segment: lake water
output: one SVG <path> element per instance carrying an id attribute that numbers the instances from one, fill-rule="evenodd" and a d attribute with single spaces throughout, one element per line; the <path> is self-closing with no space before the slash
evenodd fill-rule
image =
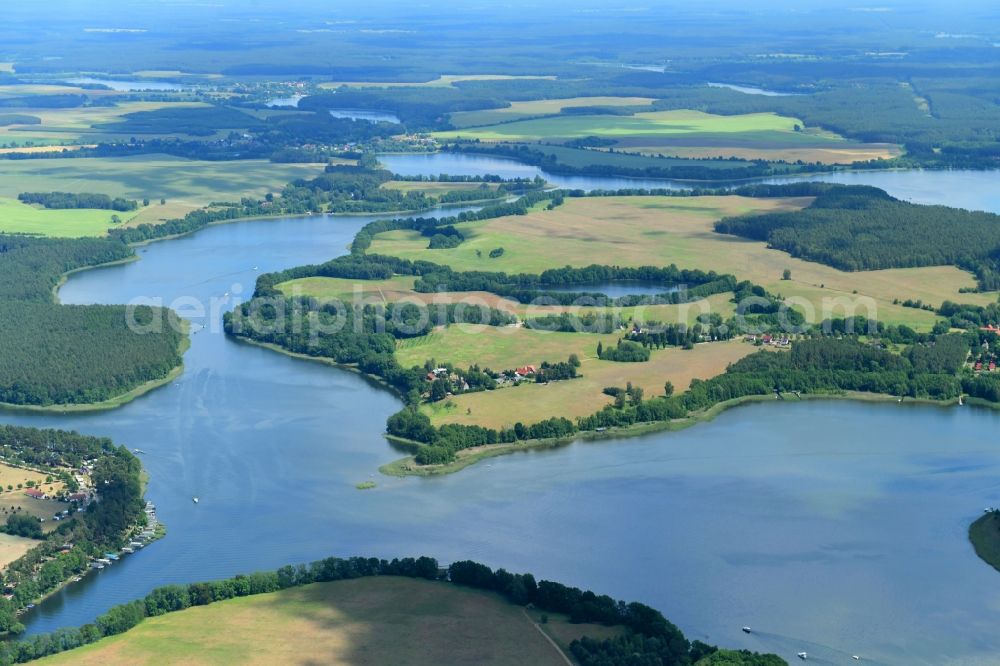
<path id="1" fill-rule="evenodd" d="M 267 107 L 288 107 L 297 108 L 299 103 L 306 95 L 294 95 L 289 97 L 274 98 L 267 103 Z"/>
<path id="2" fill-rule="evenodd" d="M 780 92 L 756 87 L 731 84 L 714 82 L 708 82 L 706 85 L 710 87 L 731 89 L 732 90 L 746 94 L 766 96 L 787 96 L 794 95 L 799 93 Z"/>
<path id="3" fill-rule="evenodd" d="M 116 91 L 121 91 L 125 92 L 150 90 L 157 91 L 178 91 L 188 89 L 190 86 L 170 82 L 140 79 L 126 80 L 121 80 L 87 77 L 77 77 L 66 80 L 70 83 L 89 85 L 103 85 Z"/>
<path id="4" fill-rule="evenodd" d="M 475 176 L 496 175 L 506 178 L 532 178 L 540 176 L 557 187 L 567 189 L 579 189 L 587 191 L 598 189 L 614 190 L 632 188 L 688 189 L 691 184 L 668 180 L 613 177 L 569 176 L 550 173 L 515 160 L 487 156 L 451 153 L 425 153 L 421 154 L 381 154 L 377 157 L 389 170 L 402 175 L 471 175 Z"/>
<path id="5" fill-rule="evenodd" d="M 802 176 L 762 179 L 768 183 L 788 183 L 806 180 L 852 184 L 867 184 L 881 188 L 897 198 L 924 204 L 941 204 L 969 209 L 1000 213 L 1000 174 L 996 171 L 956 170 L 944 171 L 906 170 L 902 171 L 839 172 Z M 390 170 L 405 175 L 497 175 L 507 178 L 541 176 L 557 187 L 582 190 L 636 188 L 690 189 L 692 183 L 684 181 L 611 177 L 567 176 L 546 172 L 536 167 L 513 160 L 501 159 L 489 156 L 446 153 L 424 154 L 383 154 L 378 157 Z M 718 186 L 746 184 L 742 183 L 722 183 Z"/>
<path id="6" fill-rule="evenodd" d="M 360 109 L 333 109 L 328 112 L 335 118 L 346 118 L 358 120 L 363 120 L 371 122 L 386 122 L 398 124 L 402 121 L 394 114 L 388 112 L 364 110 Z"/>
<path id="7" fill-rule="evenodd" d="M 1000 413 L 974 409 L 842 402 L 764 403 L 731 410 L 712 422 L 682 431 L 501 457 L 444 478 L 395 479 L 378 476 L 377 466 L 401 456 L 382 437 L 385 418 L 401 406 L 395 398 L 351 373 L 234 342 L 211 326 L 193 335 L 182 378 L 115 411 L 92 414 L 0 414 L 2 422 L 75 429 L 146 450 L 142 461 L 150 473 L 148 494 L 169 530 L 167 538 L 57 594 L 24 617 L 30 633 L 88 622 L 112 605 L 137 598 L 158 585 L 216 578 L 334 555 L 434 555 L 444 562 L 467 557 L 656 606 L 693 638 L 778 653 L 790 660 L 802 649 L 822 663 L 852 663 L 849 654 L 882 664 L 994 664 L 1000 649 L 1000 575 L 975 557 L 964 532 L 984 506 L 1000 504 Z M 257 274 L 341 255 L 367 217 L 314 217 L 213 226 L 188 237 L 150 245 L 137 262 L 73 275 L 59 293 L 64 303 L 124 303 L 137 296 L 162 298 L 196 321 L 189 305 L 232 294 L 248 297 Z M 946 203 L 969 201 L 967 191 L 982 182 L 970 173 L 961 189 L 953 172 L 935 189 Z M 878 174 L 879 184 L 921 190 L 927 175 Z M 372 478 L 379 487 L 359 492 L 354 484 Z M 996 210 L 998 194 L 977 201 Z"/>

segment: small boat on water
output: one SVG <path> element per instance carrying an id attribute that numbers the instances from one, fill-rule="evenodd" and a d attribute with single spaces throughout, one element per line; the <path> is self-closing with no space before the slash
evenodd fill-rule
<path id="1" fill-rule="evenodd" d="M 196 496 L 192 498 L 193 502 L 193 503 L 197 504 L 199 502 L 199 498 Z"/>
<path id="2" fill-rule="evenodd" d="M 807 652 L 804 651 L 802 652 L 797 653 L 797 657 L 803 660 L 807 660 L 808 656 Z"/>
<path id="3" fill-rule="evenodd" d="M 752 633 L 752 632 L 751 628 L 747 626 L 743 626 L 742 629 L 743 632 L 748 634 Z"/>
<path id="4" fill-rule="evenodd" d="M 139 454 L 145 454 L 145 451 L 139 448 L 134 448 L 133 451 L 134 453 Z"/>
<path id="5" fill-rule="evenodd" d="M 122 553 L 131 554 L 135 552 L 133 548 L 127 546 L 122 548 Z"/>
<path id="6" fill-rule="evenodd" d="M 77 576 L 72 579 L 72 582 L 80 582 L 82 581 L 82 577 L 78 576 Z"/>

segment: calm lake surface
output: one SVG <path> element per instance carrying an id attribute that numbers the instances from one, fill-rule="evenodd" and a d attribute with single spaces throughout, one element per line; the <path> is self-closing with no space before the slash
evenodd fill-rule
<path id="1" fill-rule="evenodd" d="M 747 94 L 767 96 L 771 97 L 780 96 L 788 96 L 797 94 L 799 93 L 780 92 L 756 87 L 731 84 L 714 82 L 708 82 L 706 85 L 710 87 L 730 89 L 739 92 Z"/>
<path id="2" fill-rule="evenodd" d="M 333 109 L 328 112 L 335 118 L 346 118 L 358 120 L 363 120 L 371 122 L 387 122 L 396 124 L 400 124 L 400 119 L 394 114 L 387 112 L 376 111 L 357 109 Z"/>
<path id="3" fill-rule="evenodd" d="M 693 638 L 778 653 L 790 660 L 803 649 L 821 663 L 851 663 L 850 654 L 861 654 L 868 664 L 994 664 L 1000 649 L 1000 575 L 977 559 L 965 537 L 968 524 L 986 506 L 1000 504 L 1000 413 L 977 409 L 841 402 L 767 403 L 733 409 L 710 423 L 677 432 L 501 457 L 441 479 L 396 479 L 378 476 L 377 467 L 400 456 L 382 437 L 385 418 L 401 406 L 395 398 L 354 374 L 230 341 L 217 329 L 222 312 L 233 307 L 232 296 L 211 316 L 199 317 L 192 307 L 227 293 L 248 298 L 258 274 L 340 255 L 367 217 L 310 217 L 213 226 L 188 237 L 149 245 L 138 262 L 73 275 L 59 294 L 65 303 L 124 303 L 138 296 L 159 297 L 205 328 L 194 334 L 181 379 L 117 410 L 89 415 L 0 414 L 0 422 L 75 429 L 147 451 L 142 459 L 151 476 L 148 494 L 168 528 L 168 537 L 63 591 L 24 617 L 30 633 L 88 622 L 112 605 L 137 598 L 159 585 L 211 579 L 334 555 L 434 555 L 444 562 L 467 557 L 656 606 Z M 867 173 L 863 182 L 967 207 L 1000 208 L 1000 192 L 970 194 L 995 173 Z M 379 487 L 359 492 L 354 485 L 371 477 Z M 468 173 L 431 165 L 429 172 Z"/>
<path id="4" fill-rule="evenodd" d="M 639 296 L 650 296 L 673 292 L 678 290 L 677 286 L 660 284 L 637 280 L 619 280 L 610 282 L 552 286 L 542 286 L 542 290 L 547 291 L 569 293 L 599 293 L 612 298 L 634 295 Z"/>
<path id="5" fill-rule="evenodd" d="M 304 95 L 292 95 L 294 96 L 275 98 L 271 100 L 266 105 L 273 108 L 276 107 L 289 107 L 296 108 L 301 100 L 306 96 Z"/>
<path id="6" fill-rule="evenodd" d="M 569 176 L 549 173 L 536 167 L 513 160 L 487 156 L 450 153 L 429 153 L 425 154 L 382 154 L 377 157 L 387 168 L 397 174 L 413 176 L 422 175 L 496 175 L 506 178 L 533 178 L 539 175 L 558 188 L 589 190 L 598 189 L 653 188 L 676 189 L 688 189 L 691 185 L 677 181 L 616 177 Z"/>
<path id="7" fill-rule="evenodd" d="M 90 85 L 103 85 L 115 91 L 138 91 L 145 90 L 168 91 L 175 91 L 184 90 L 191 87 L 171 82 L 140 79 L 126 80 L 122 80 L 87 77 L 77 77 L 66 80 L 70 83 Z"/>

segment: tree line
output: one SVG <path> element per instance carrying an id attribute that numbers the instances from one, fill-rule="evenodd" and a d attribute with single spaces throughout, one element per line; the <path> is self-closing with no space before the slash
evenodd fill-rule
<path id="1" fill-rule="evenodd" d="M 981 289 L 990 290 L 1000 287 L 1000 215 L 946 207 L 915 204 L 898 200 L 879 189 L 867 186 L 839 186 L 817 196 L 811 205 L 803 210 L 725 218 L 715 224 L 716 231 L 761 241 L 795 256 L 850 271 L 926 266 L 955 265 L 977 273 Z"/>
<path id="2" fill-rule="evenodd" d="M 0 633 L 20 633 L 24 629 L 18 619 L 18 611 L 53 590 L 68 578 L 86 571 L 92 558 L 123 545 L 126 536 L 134 527 L 145 523 L 142 496 L 141 463 L 124 447 L 116 447 L 109 439 L 86 436 L 73 432 L 0 425 L 0 449 L 5 460 L 30 464 L 51 470 L 54 476 L 65 477 L 64 470 L 80 465 L 83 460 L 89 461 L 97 501 L 91 502 L 83 513 L 74 511 L 48 535 L 42 535 L 37 519 L 29 518 L 37 528 L 18 518 L 8 522 L 7 531 L 42 540 L 24 555 L 7 565 L 2 576 L 3 584 L 13 590 L 12 597 L 0 599 Z M 67 542 L 73 545 L 68 551 L 63 547 Z"/>
<path id="3" fill-rule="evenodd" d="M 272 593 L 313 584 L 382 576 L 398 576 L 433 581 L 495 592 L 511 603 L 544 611 L 569 615 L 573 623 L 596 623 L 626 628 L 626 637 L 642 638 L 644 660 L 638 662 L 618 649 L 620 639 L 575 641 L 570 648 L 578 659 L 596 659 L 584 663 L 611 666 L 639 663 L 655 663 L 667 666 L 688 666 L 717 652 L 718 648 L 699 641 L 689 641 L 680 630 L 655 609 L 637 602 L 626 602 L 547 580 L 537 580 L 532 574 L 515 574 L 471 561 L 458 561 L 443 570 L 434 558 L 423 556 L 391 559 L 331 557 L 305 565 L 281 567 L 277 570 L 240 575 L 224 580 L 162 586 L 153 590 L 142 599 L 115 606 L 91 623 L 37 635 L 15 642 L 0 643 L 0 665 L 22 663 L 66 651 L 126 632 L 142 623 L 145 619 L 231 599 Z M 771 656 L 753 654 L 754 661 L 745 661 L 746 666 L 771 666 Z M 659 661 L 648 661 L 654 654 Z"/>
<path id="4" fill-rule="evenodd" d="M 119 197 L 113 198 L 105 194 L 53 192 L 39 192 L 33 193 L 25 192 L 18 195 L 18 200 L 27 204 L 38 204 L 48 209 L 90 209 L 113 210 L 121 212 L 127 212 L 137 210 L 139 202 Z"/>
<path id="5" fill-rule="evenodd" d="M 130 258 L 135 253 L 125 245 L 112 239 L 55 239 L 0 235 L 0 349 L 0 402 L 29 405 L 45 405 L 99 402 L 121 395 L 146 382 L 162 378 L 181 363 L 182 328 L 175 314 L 164 308 L 142 306 L 132 309 L 132 321 L 142 328 L 129 327 L 129 312 L 125 305 L 60 305 L 54 302 L 53 291 L 64 273 L 75 269 Z"/>

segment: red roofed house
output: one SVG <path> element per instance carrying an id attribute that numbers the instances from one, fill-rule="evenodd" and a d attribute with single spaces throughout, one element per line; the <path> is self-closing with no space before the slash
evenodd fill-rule
<path id="1" fill-rule="evenodd" d="M 85 493 L 75 493 L 68 496 L 69 501 L 74 502 L 84 502 L 88 500 L 89 496 Z"/>
<path id="2" fill-rule="evenodd" d="M 525 376 L 537 373 L 536 372 L 536 367 L 532 365 L 527 365 L 516 369 L 515 371 L 516 375 Z"/>
<path id="3" fill-rule="evenodd" d="M 48 495 L 41 491 L 37 489 L 32 488 L 25 491 L 25 495 L 37 499 L 48 499 Z"/>

